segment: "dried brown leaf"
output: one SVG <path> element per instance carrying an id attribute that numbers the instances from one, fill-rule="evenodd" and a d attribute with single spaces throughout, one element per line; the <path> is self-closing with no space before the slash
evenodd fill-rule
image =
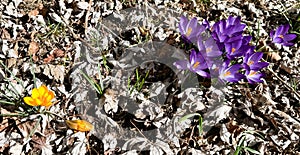
<path id="1" fill-rule="evenodd" d="M 39 44 L 37 42 L 33 41 L 29 44 L 28 53 L 30 55 L 35 55 L 39 50 Z"/>
<path id="2" fill-rule="evenodd" d="M 6 29 L 2 29 L 1 34 L 1 38 L 4 39 L 11 39 L 11 37 L 9 33 Z"/>
<path id="3" fill-rule="evenodd" d="M 277 61 L 281 60 L 281 56 L 276 52 L 268 52 L 267 55 L 273 60 Z"/>
<path id="4" fill-rule="evenodd" d="M 31 11 L 28 13 L 29 18 L 30 17 L 34 17 L 38 15 L 39 13 L 38 9 L 35 9 Z"/>
<path id="5" fill-rule="evenodd" d="M 44 58 L 44 63 L 47 63 L 45 64 L 49 63 L 54 60 L 54 56 L 55 55 L 51 54 L 50 55 L 49 54 L 47 58 Z"/>
<path id="6" fill-rule="evenodd" d="M 59 49 L 55 49 L 53 52 L 54 57 L 64 57 L 65 53 L 64 55 L 65 52 L 63 50 Z"/>
<path id="7" fill-rule="evenodd" d="M 283 70 L 289 74 L 293 73 L 292 72 L 292 69 L 286 66 L 287 65 L 280 64 L 280 66 L 279 67 Z"/>

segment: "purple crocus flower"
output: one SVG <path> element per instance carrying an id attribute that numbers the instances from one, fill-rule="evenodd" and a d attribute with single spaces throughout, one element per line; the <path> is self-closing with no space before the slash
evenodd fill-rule
<path id="1" fill-rule="evenodd" d="M 263 68 L 268 66 L 270 64 L 266 62 L 259 62 L 261 59 L 263 55 L 263 53 L 261 52 L 248 52 L 245 56 L 243 61 L 244 67 L 248 66 L 250 71 L 251 70 L 257 71 Z"/>
<path id="2" fill-rule="evenodd" d="M 264 75 L 264 74 L 259 72 L 259 71 L 252 70 L 247 66 L 245 66 L 246 71 L 245 74 L 246 78 L 250 84 L 253 84 L 263 82 L 261 79 Z"/>
<path id="3" fill-rule="evenodd" d="M 277 28 L 276 31 L 271 30 L 270 35 L 271 39 L 272 37 L 272 42 L 275 43 L 282 44 L 280 45 L 287 46 L 292 46 L 295 44 L 291 42 L 291 41 L 295 39 L 298 36 L 295 34 L 287 34 L 288 31 L 290 27 L 289 24 L 284 24 L 286 25 L 282 25 Z"/>
<path id="4" fill-rule="evenodd" d="M 220 43 L 225 43 L 230 42 L 241 39 L 243 31 L 246 26 L 245 24 L 241 24 L 240 22 L 240 18 L 242 17 L 237 17 L 229 16 L 229 18 L 225 21 L 226 20 L 222 20 L 214 24 L 212 28 L 212 35 L 216 41 L 217 40 Z"/>
<path id="5" fill-rule="evenodd" d="M 197 46 L 200 52 L 202 52 L 204 56 L 206 56 L 210 58 L 213 58 L 218 57 L 222 55 L 222 53 L 218 47 L 215 40 L 211 37 L 210 37 L 206 40 L 205 41 L 201 38 L 203 37 L 199 37 L 197 42 Z"/>
<path id="6" fill-rule="evenodd" d="M 199 53 L 198 53 L 193 49 L 192 48 L 190 55 L 190 59 L 189 61 L 185 60 L 180 60 L 174 63 L 174 64 L 178 69 L 183 70 L 189 69 L 191 71 L 198 74 L 199 75 L 203 77 L 210 77 L 209 73 L 205 72 L 204 70 L 208 68 L 206 62 L 204 58 L 199 51 Z"/>
<path id="7" fill-rule="evenodd" d="M 239 64 L 235 64 L 229 67 L 228 64 L 229 66 L 230 61 L 228 60 L 223 63 L 223 65 L 219 71 L 219 79 L 224 82 L 224 81 L 233 82 L 237 82 L 244 78 L 244 75 L 240 73 L 238 73 L 238 72 L 241 67 L 241 65 Z"/>
<path id="8" fill-rule="evenodd" d="M 240 56 L 244 55 L 247 51 L 251 50 L 255 47 L 247 45 L 243 45 L 243 40 L 236 40 L 236 41 L 228 43 L 225 43 L 225 50 L 227 53 L 227 55 L 226 55 L 228 59 L 233 59 Z"/>
<path id="9" fill-rule="evenodd" d="M 197 39 L 199 34 L 205 30 L 205 27 L 199 24 L 196 18 L 195 17 L 193 18 L 189 21 L 185 16 L 181 16 L 179 25 L 179 29 L 182 36 L 185 41 L 195 43 Z"/>

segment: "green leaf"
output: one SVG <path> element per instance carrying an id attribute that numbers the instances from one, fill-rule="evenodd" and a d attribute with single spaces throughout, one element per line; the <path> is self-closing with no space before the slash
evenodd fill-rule
<path id="1" fill-rule="evenodd" d="M 255 150 L 248 147 L 243 147 L 244 149 L 254 154 L 262 154 L 260 152 Z"/>
<path id="2" fill-rule="evenodd" d="M 235 151 L 234 154 L 235 155 L 239 155 L 242 148 L 239 146 L 238 146 Z"/>
<path id="3" fill-rule="evenodd" d="M 14 104 L 16 103 L 7 101 L 3 100 L 0 100 L 0 103 L 12 105 L 16 105 Z"/>
<path id="4" fill-rule="evenodd" d="M 191 114 L 185 115 L 185 116 L 179 119 L 179 123 L 180 122 L 184 121 L 192 117 L 196 116 L 200 116 L 201 118 L 201 115 L 197 113 L 193 113 Z"/>

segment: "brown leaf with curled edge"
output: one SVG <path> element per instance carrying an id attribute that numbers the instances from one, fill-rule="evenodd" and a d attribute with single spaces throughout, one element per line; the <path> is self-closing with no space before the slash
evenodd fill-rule
<path id="1" fill-rule="evenodd" d="M 28 54 L 31 55 L 35 55 L 39 50 L 39 44 L 37 42 L 33 41 L 31 42 L 30 43 L 28 49 Z"/>
<path id="2" fill-rule="evenodd" d="M 276 52 L 268 52 L 267 55 L 273 60 L 277 61 L 281 60 L 281 56 Z"/>

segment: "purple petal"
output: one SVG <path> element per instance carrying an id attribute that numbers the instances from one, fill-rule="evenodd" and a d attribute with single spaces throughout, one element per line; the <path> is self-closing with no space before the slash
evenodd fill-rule
<path id="1" fill-rule="evenodd" d="M 258 62 L 258 63 L 251 65 L 250 64 L 250 69 L 256 71 L 257 71 L 263 68 L 268 66 L 270 64 L 266 62 Z"/>
<path id="2" fill-rule="evenodd" d="M 173 63 L 173 64 L 177 69 L 182 70 L 186 70 L 188 67 L 189 62 L 185 60 L 180 60 Z"/>
<path id="3" fill-rule="evenodd" d="M 188 19 L 184 16 L 181 16 L 179 25 L 179 29 L 181 33 L 181 35 L 183 35 L 187 32 L 185 30 L 188 23 Z"/>
<path id="4" fill-rule="evenodd" d="M 242 38 L 243 42 L 243 45 L 249 44 L 250 40 L 251 42 L 252 36 L 243 36 L 243 40 Z"/>
<path id="5" fill-rule="evenodd" d="M 287 33 L 290 27 L 290 25 L 289 24 L 285 24 L 284 26 L 283 24 L 283 28 L 281 34 L 283 35 Z"/>
<path id="6" fill-rule="evenodd" d="M 241 65 L 239 64 L 236 64 L 232 65 L 230 68 L 229 66 L 228 72 L 229 70 L 232 74 L 235 73 L 240 69 Z"/>
<path id="7" fill-rule="evenodd" d="M 275 37 L 279 37 L 278 36 L 283 34 L 282 31 L 283 33 L 284 26 L 283 25 L 279 26 L 276 30 L 275 35 Z"/>
<path id="8" fill-rule="evenodd" d="M 272 30 L 270 32 L 270 38 L 273 38 L 274 34 L 276 33 L 274 32 L 276 31 Z"/>
<path id="9" fill-rule="evenodd" d="M 209 78 L 210 77 L 209 73 L 206 72 L 202 70 L 197 70 L 194 72 L 203 77 Z"/>
<path id="10" fill-rule="evenodd" d="M 249 59 L 253 61 L 255 64 L 257 62 L 262 58 L 263 54 L 262 52 L 257 52 L 253 54 L 252 54 Z"/>
<path id="11" fill-rule="evenodd" d="M 200 52 L 201 51 L 205 51 L 206 50 L 204 45 L 202 39 L 200 39 L 200 36 L 197 41 L 197 46 Z"/>
<path id="12" fill-rule="evenodd" d="M 196 34 L 194 33 L 197 27 L 198 22 L 196 17 L 195 17 L 193 18 L 192 18 L 190 22 L 189 22 L 187 27 L 186 28 L 186 33 L 188 30 L 188 28 L 192 28 L 192 33 L 190 34 Z"/>
<path id="13" fill-rule="evenodd" d="M 197 54 L 195 50 L 193 48 L 190 53 L 190 60 L 191 64 L 194 64 L 195 63 L 197 58 L 196 59 L 197 55 Z"/>
<path id="14" fill-rule="evenodd" d="M 207 29 L 211 28 L 210 27 L 210 24 L 208 20 L 204 19 L 202 23 L 203 26 Z"/>
<path id="15" fill-rule="evenodd" d="M 286 43 L 282 43 L 283 46 L 293 46 L 294 44 L 295 43 L 287 42 Z"/>
<path id="16" fill-rule="evenodd" d="M 242 36 L 242 32 L 238 34 L 235 34 L 235 36 L 231 37 L 225 41 L 227 42 L 225 43 L 235 42 L 233 41 L 241 40 Z"/>
<path id="17" fill-rule="evenodd" d="M 297 36 L 296 34 L 288 34 L 284 35 L 284 36 L 283 40 L 287 42 L 295 39 Z"/>
<path id="18" fill-rule="evenodd" d="M 277 37 L 273 39 L 273 43 L 282 43 L 283 41 L 283 39 L 278 37 Z"/>
<path id="19" fill-rule="evenodd" d="M 239 24 L 241 25 L 237 25 L 235 28 L 235 30 L 236 32 L 243 31 L 246 26 L 245 24 Z"/>
<path id="20" fill-rule="evenodd" d="M 262 82 L 261 77 L 262 79 L 263 75 L 262 73 L 257 73 L 259 72 L 253 71 L 255 72 L 254 74 L 252 70 L 252 72 L 250 71 L 246 71 L 246 75 L 248 75 L 246 77 L 249 82 L 249 83 L 254 84 L 255 83 Z"/>

